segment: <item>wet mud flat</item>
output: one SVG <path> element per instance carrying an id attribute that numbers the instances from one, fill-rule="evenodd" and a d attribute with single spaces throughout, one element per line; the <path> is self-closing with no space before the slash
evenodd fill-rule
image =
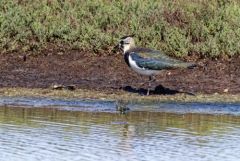
<path id="1" fill-rule="evenodd" d="M 90 53 L 73 50 L 53 50 L 50 48 L 39 54 L 13 53 L 5 54 L 1 54 L 0 59 L 0 87 L 41 88 L 48 89 L 57 84 L 68 86 L 71 85 L 79 89 L 94 90 L 112 93 L 117 93 L 123 91 L 140 94 L 146 92 L 147 84 L 143 85 L 143 83 L 147 81 L 148 78 L 140 76 L 129 69 L 123 59 L 122 55 L 110 53 L 95 55 Z M 191 93 L 213 94 L 218 93 L 236 94 L 240 93 L 240 56 L 235 56 L 228 59 L 217 59 L 219 60 L 202 59 L 193 56 L 186 58 L 186 61 L 195 62 L 200 66 L 191 70 L 183 70 L 163 71 L 161 75 L 157 76 L 155 81 L 152 86 L 151 95 L 172 95 L 184 92 Z"/>
<path id="2" fill-rule="evenodd" d="M 58 90 L 49 88 L 44 89 L 40 88 L 0 88 L 0 97 L 30 97 L 50 99 L 63 99 L 67 100 L 70 99 L 82 100 L 86 99 L 103 100 L 118 101 L 123 102 L 148 103 L 171 102 L 182 103 L 188 102 L 211 103 L 240 103 L 240 94 L 217 94 L 219 93 L 211 94 L 205 94 L 197 93 L 199 94 L 179 93 L 171 95 L 170 94 L 160 95 L 156 94 L 151 96 L 141 95 L 138 93 L 133 93 L 125 91 L 119 90 L 115 91 L 103 90 L 97 90 L 77 89 L 73 90 L 65 89 Z"/>

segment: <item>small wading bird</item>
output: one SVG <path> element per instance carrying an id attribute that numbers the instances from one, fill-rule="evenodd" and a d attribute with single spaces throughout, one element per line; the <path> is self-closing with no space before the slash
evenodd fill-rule
<path id="1" fill-rule="evenodd" d="M 119 44 L 114 48 L 118 48 L 122 50 L 123 52 L 124 57 L 125 61 L 130 68 L 139 74 L 149 76 L 149 83 L 147 93 L 147 95 L 149 95 L 151 84 L 154 81 L 153 76 L 159 74 L 161 70 L 167 70 L 181 68 L 192 68 L 196 66 L 195 64 L 191 63 L 187 63 L 180 60 L 177 60 L 168 56 L 163 53 L 159 51 L 146 48 L 136 47 L 134 42 L 133 35 L 129 35 L 131 36 L 125 36 L 121 38 Z"/>

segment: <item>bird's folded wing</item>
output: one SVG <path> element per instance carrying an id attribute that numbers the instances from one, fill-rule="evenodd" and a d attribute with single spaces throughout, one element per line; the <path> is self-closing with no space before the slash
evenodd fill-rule
<path id="1" fill-rule="evenodd" d="M 158 59 L 149 58 L 145 58 L 141 57 L 137 54 L 135 53 L 131 53 L 132 60 L 135 61 L 138 66 L 145 69 L 158 70 L 165 69 L 169 69 L 173 68 L 172 65 L 167 62 L 158 60 Z"/>
<path id="2" fill-rule="evenodd" d="M 170 69 L 181 68 L 187 68 L 190 64 L 182 61 L 171 58 L 166 55 L 157 53 L 140 52 L 133 52 L 133 51 L 130 53 L 132 58 L 136 63 L 139 67 L 147 69 L 156 70 Z"/>
<path id="3" fill-rule="evenodd" d="M 146 48 L 135 48 L 132 52 L 136 53 L 138 55 L 143 58 L 150 59 L 157 59 L 164 62 L 173 63 L 184 63 L 183 61 L 172 58 L 160 51 L 156 50 L 154 50 Z"/>

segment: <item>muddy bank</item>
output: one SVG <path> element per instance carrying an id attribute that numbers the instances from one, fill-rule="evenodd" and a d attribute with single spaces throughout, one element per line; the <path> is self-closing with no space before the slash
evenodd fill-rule
<path id="1" fill-rule="evenodd" d="M 0 87 L 42 88 L 49 89 L 53 84 L 70 85 L 74 85 L 78 89 L 103 91 L 109 93 L 117 93 L 123 91 L 131 93 L 144 93 L 147 85 L 141 85 L 148 79 L 135 73 L 128 68 L 120 54 L 115 54 L 94 56 L 90 53 L 85 53 L 77 51 L 62 51 L 50 50 L 38 55 L 31 54 L 24 57 L 25 54 L 20 53 L 6 54 L 1 54 L 0 59 Z M 183 92 L 190 93 L 197 93 L 208 94 L 221 93 L 235 94 L 240 93 L 240 57 L 236 57 L 226 60 L 198 60 L 192 57 L 188 61 L 195 61 L 202 66 L 189 70 L 185 70 L 163 71 L 162 74 L 156 77 L 157 81 L 153 83 L 153 89 L 151 94 L 156 96 L 165 94 L 170 95 Z"/>
<path id="2" fill-rule="evenodd" d="M 114 92 L 110 91 L 102 91 L 82 89 L 78 89 L 73 91 L 65 90 L 57 90 L 37 88 L 29 89 L 31 88 L 0 88 L 0 97 L 7 97 L 11 98 L 16 97 L 24 97 L 47 98 L 57 98 L 69 100 L 70 99 L 81 99 L 85 100 L 92 99 L 96 100 L 115 101 L 134 103 L 148 103 L 171 102 L 176 102 L 180 103 L 183 102 L 216 103 L 240 103 L 240 94 L 199 94 L 193 95 L 182 93 L 171 95 L 152 95 L 150 96 L 140 95 L 137 93 L 133 93 L 120 90 Z"/>

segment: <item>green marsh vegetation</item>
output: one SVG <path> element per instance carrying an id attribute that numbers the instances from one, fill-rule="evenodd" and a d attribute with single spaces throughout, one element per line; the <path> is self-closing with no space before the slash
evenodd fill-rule
<path id="1" fill-rule="evenodd" d="M 240 0 L 183 0 L 175 1 L 153 0 L 133 0 L 131 1 L 121 0 L 44 0 L 40 1 L 36 0 L 2 0 L 0 3 L 0 52 L 7 52 L 21 51 L 25 52 L 30 51 L 38 51 L 47 47 L 52 44 L 59 46 L 63 45 L 71 49 L 77 49 L 91 52 L 96 54 L 101 53 L 109 53 L 114 45 L 118 42 L 119 38 L 128 34 L 136 34 L 137 45 L 159 49 L 167 53 L 180 57 L 197 53 L 204 57 L 232 56 L 240 53 Z"/>

